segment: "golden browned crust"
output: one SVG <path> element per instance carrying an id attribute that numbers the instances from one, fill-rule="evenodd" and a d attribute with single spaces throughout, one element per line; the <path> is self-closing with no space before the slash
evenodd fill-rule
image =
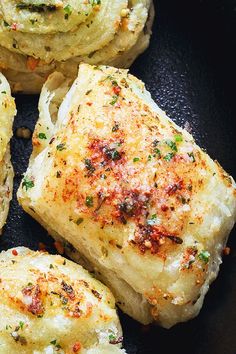
<path id="1" fill-rule="evenodd" d="M 67 1 L 65 6 L 62 1 L 49 1 L 44 5 L 34 2 L 30 4 L 13 0 L 1 0 L 2 11 L 0 15 L 0 69 L 8 79 L 14 92 L 39 93 L 44 82 L 52 71 L 60 71 L 66 76 L 74 79 L 77 74 L 79 63 L 84 62 L 97 65 L 102 64 L 108 64 L 120 67 L 129 67 L 136 58 L 140 54 L 148 47 L 150 38 L 154 14 L 154 7 L 151 0 L 140 0 L 136 1 L 118 0 L 114 1 L 104 0 L 96 2 L 80 2 Z"/>
<path id="2" fill-rule="evenodd" d="M 209 284 L 218 272 L 221 250 L 234 223 L 236 208 L 235 185 L 232 179 L 196 145 L 191 135 L 174 124 L 154 103 L 146 91 L 143 84 L 124 70 L 106 67 L 96 67 L 83 64 L 80 69 L 78 78 L 66 96 L 57 114 L 54 102 L 50 106 L 51 89 L 55 94 L 54 101 L 60 90 L 62 79 L 59 73 L 51 76 L 42 93 L 39 106 L 41 114 L 33 136 L 34 150 L 29 167 L 18 194 L 20 203 L 52 233 L 61 236 L 71 243 L 107 279 L 112 285 L 116 294 L 122 293 L 122 299 L 126 290 L 136 293 L 143 299 L 146 316 L 139 316 L 139 310 L 132 311 L 124 304 L 123 309 L 143 322 L 150 322 L 147 303 L 153 306 L 152 317 L 166 327 L 190 318 L 199 311 Z M 54 120 L 58 117 L 54 127 L 50 117 L 50 109 Z M 117 286 L 116 277 L 125 289 Z M 126 300 L 130 308 L 131 297 Z"/>
<path id="3" fill-rule="evenodd" d="M 87 354 L 92 349 L 102 354 L 107 352 L 124 353 L 119 348 L 122 341 L 122 335 L 118 318 L 116 314 L 114 298 L 109 290 L 81 267 L 70 261 L 60 256 L 49 255 L 43 252 L 35 252 L 19 247 L 0 253 L 0 291 L 1 301 L 0 308 L 1 312 L 0 331 L 0 352 L 35 353 L 56 353 L 63 354 L 76 353 Z"/>

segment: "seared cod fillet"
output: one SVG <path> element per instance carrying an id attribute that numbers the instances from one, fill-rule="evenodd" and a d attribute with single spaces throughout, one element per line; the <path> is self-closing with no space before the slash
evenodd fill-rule
<path id="1" fill-rule="evenodd" d="M 119 347 L 122 340 L 122 333 L 118 317 L 116 313 L 114 297 L 109 290 L 80 266 L 60 256 L 55 256 L 40 252 L 35 252 L 23 247 L 19 247 L 0 254 L 0 272 L 1 276 L 0 289 L 1 302 L 0 307 L 1 314 L 0 327 L 0 354 L 12 353 L 23 354 L 68 354 L 72 353 L 87 354 L 99 354 L 126 353 Z"/>
<path id="2" fill-rule="evenodd" d="M 11 96 L 10 88 L 8 83 L 4 76 L 0 72 L 0 235 L 3 226 L 4 226 L 8 213 L 9 207 L 9 203 L 12 197 L 13 179 L 13 171 L 12 166 L 10 160 L 10 151 L 9 142 L 12 135 L 12 129 L 13 119 L 16 112 L 14 100 Z"/>
<path id="3" fill-rule="evenodd" d="M 33 140 L 34 147 L 29 166 L 18 192 L 18 199 L 24 209 L 36 219 L 57 239 L 64 240 L 67 251 L 73 258 L 90 265 L 112 290 L 120 307 L 132 317 L 145 324 L 155 321 L 167 328 L 196 316 L 201 308 L 210 283 L 216 278 L 221 260 L 221 253 L 236 218 L 236 193 L 234 181 L 224 170 L 196 145 L 191 135 L 173 123 L 156 105 L 142 83 L 126 71 L 108 67 L 98 67 L 85 64 L 80 66 L 78 77 L 68 91 L 70 84 L 59 72 L 50 76 L 42 91 L 39 105 L 40 117 L 35 130 Z"/>

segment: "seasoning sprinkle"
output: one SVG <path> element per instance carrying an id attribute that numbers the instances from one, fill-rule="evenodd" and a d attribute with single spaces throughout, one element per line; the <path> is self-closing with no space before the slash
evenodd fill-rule
<path id="1" fill-rule="evenodd" d="M 94 206 L 93 197 L 91 196 L 87 196 L 86 199 L 85 203 L 88 208 L 89 206 L 89 208 Z"/>
<path id="2" fill-rule="evenodd" d="M 58 144 L 56 147 L 57 150 L 60 151 L 65 150 L 66 149 L 65 144 L 66 143 L 60 143 L 62 144 Z"/>

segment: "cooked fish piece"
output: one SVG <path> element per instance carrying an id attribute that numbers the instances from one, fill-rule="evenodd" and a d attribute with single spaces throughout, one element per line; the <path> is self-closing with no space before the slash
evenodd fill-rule
<path id="1" fill-rule="evenodd" d="M 80 266 L 57 255 L 52 255 L 42 252 L 35 252 L 23 247 L 19 247 L 0 254 L 0 272 L 1 276 L 0 287 L 1 302 L 0 307 L 1 314 L 0 329 L 0 353 L 49 354 L 60 353 L 58 354 L 70 353 L 91 354 L 126 353 L 120 347 L 122 340 L 122 333 L 115 307 L 115 300 L 110 291 Z"/>
<path id="2" fill-rule="evenodd" d="M 236 218 L 236 192 L 234 180 L 196 144 L 192 136 L 172 122 L 151 98 L 143 83 L 124 70 L 107 67 L 97 67 L 84 64 L 80 66 L 78 77 L 68 91 L 69 82 L 64 82 L 63 74 L 55 73 L 49 78 L 42 91 L 39 105 L 40 117 L 35 130 L 33 140 L 34 147 L 29 166 L 18 192 L 18 199 L 24 209 L 36 219 L 56 238 L 73 246 L 66 248 L 71 257 L 82 259 L 95 270 L 100 277 L 112 290 L 120 307 L 132 317 L 145 324 L 155 321 L 167 328 L 196 316 L 201 308 L 210 283 L 216 278 L 221 260 L 221 253 Z"/>
<path id="3" fill-rule="evenodd" d="M 38 0 L 25 0 L 21 2 L 17 0 L 0 0 L 0 68 L 9 80 L 14 91 L 19 92 L 36 93 L 40 91 L 44 82 L 50 73 L 56 70 L 62 72 L 65 76 L 75 79 L 77 74 L 79 62 L 85 62 L 92 64 L 105 64 L 116 65 L 120 67 L 129 67 L 136 58 L 140 54 L 148 47 L 154 15 L 154 8 L 152 0 L 101 0 L 97 1 L 50 0 L 42 2 Z"/>
<path id="4" fill-rule="evenodd" d="M 8 213 L 9 207 L 9 203 L 12 197 L 13 181 L 13 171 L 10 159 L 10 151 L 9 142 L 12 135 L 12 127 L 14 116 L 16 112 L 14 100 L 11 96 L 10 88 L 8 83 L 4 76 L 0 72 L 0 235 L 3 226 L 5 224 Z"/>

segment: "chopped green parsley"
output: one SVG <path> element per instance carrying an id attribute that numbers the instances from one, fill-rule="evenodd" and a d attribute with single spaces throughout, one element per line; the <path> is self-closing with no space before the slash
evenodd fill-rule
<path id="1" fill-rule="evenodd" d="M 56 10 L 56 6 L 54 5 L 38 4 L 39 5 L 34 4 L 30 4 L 20 3 L 16 5 L 16 8 L 20 10 L 27 10 L 31 12 L 37 12 L 39 13 L 49 11 L 54 11 Z"/>
<path id="2" fill-rule="evenodd" d="M 171 140 L 166 140 L 166 144 L 172 149 L 170 150 L 177 152 L 177 148 L 176 143 Z"/>
<path id="3" fill-rule="evenodd" d="M 20 321 L 19 324 L 20 329 L 22 330 L 24 326 L 24 322 L 22 321 Z"/>
<path id="4" fill-rule="evenodd" d="M 96 169 L 95 168 L 92 163 L 90 159 L 85 159 L 85 165 L 86 169 L 91 173 L 89 174 L 93 174 L 93 171 L 94 173 Z"/>
<path id="5" fill-rule="evenodd" d="M 29 179 L 28 179 L 27 175 L 23 180 L 22 185 L 22 187 L 26 189 L 27 192 L 28 190 L 29 189 L 30 189 L 34 187 L 34 181 Z"/>
<path id="6" fill-rule="evenodd" d="M 210 254 L 208 251 L 204 250 L 200 252 L 198 256 L 200 260 L 204 262 L 206 264 L 209 262 Z"/>
<path id="7" fill-rule="evenodd" d="M 65 144 L 66 143 L 62 143 L 58 145 L 57 144 L 56 149 L 59 151 L 61 151 L 66 149 Z"/>
<path id="8" fill-rule="evenodd" d="M 174 137 L 176 142 L 182 142 L 183 141 L 183 137 L 180 135 L 175 135 Z"/>
<path id="9" fill-rule="evenodd" d="M 76 222 L 77 225 L 79 225 L 85 220 L 82 218 L 78 218 L 78 220 Z"/>
<path id="10" fill-rule="evenodd" d="M 67 21 L 69 17 L 72 13 L 72 9 L 71 4 L 70 6 L 69 4 L 65 6 L 64 9 L 65 14 L 64 17 Z"/>
<path id="11" fill-rule="evenodd" d="M 168 154 L 164 156 L 164 160 L 170 162 L 168 161 L 172 161 L 170 160 L 176 155 L 173 153 L 168 153 Z"/>
<path id="12" fill-rule="evenodd" d="M 91 196 L 87 196 L 86 199 L 85 203 L 87 207 L 93 207 L 94 203 L 93 201 L 93 197 Z"/>
<path id="13" fill-rule="evenodd" d="M 119 130 L 119 126 L 120 125 L 116 124 L 112 127 L 112 132 L 115 132 Z"/>
<path id="14" fill-rule="evenodd" d="M 38 136 L 39 139 L 47 139 L 47 138 L 45 134 L 46 133 L 39 133 Z"/>
<path id="15" fill-rule="evenodd" d="M 113 95 L 112 98 L 112 102 L 111 100 L 110 105 L 113 105 L 114 106 L 118 100 L 119 96 L 117 95 Z"/>
<path id="16" fill-rule="evenodd" d="M 192 151 L 191 153 L 188 153 L 188 155 L 192 160 L 192 162 L 195 162 L 196 160 L 194 155 Z"/>
<path id="17" fill-rule="evenodd" d="M 93 6 L 100 5 L 101 4 L 101 0 L 89 0 L 90 4 Z"/>
<path id="18" fill-rule="evenodd" d="M 147 224 L 150 225 L 155 225 L 157 221 L 157 214 L 153 214 L 150 219 L 147 220 Z"/>

